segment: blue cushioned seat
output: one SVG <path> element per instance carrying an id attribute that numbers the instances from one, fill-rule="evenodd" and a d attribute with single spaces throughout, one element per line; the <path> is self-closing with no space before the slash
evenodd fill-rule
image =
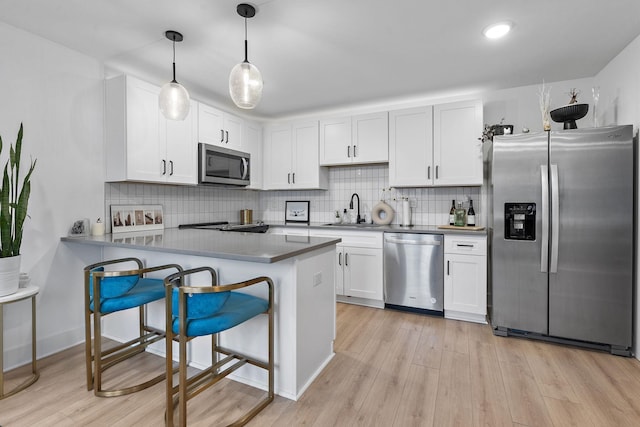
<path id="1" fill-rule="evenodd" d="M 186 299 L 186 317 L 188 320 L 208 317 L 214 315 L 225 303 L 229 299 L 230 291 L 224 292 L 190 294 Z M 179 288 L 174 288 L 172 292 L 172 313 L 176 314 L 179 313 Z"/>
<path id="2" fill-rule="evenodd" d="M 261 298 L 237 292 L 228 292 L 228 298 L 222 307 L 216 312 L 209 316 L 200 318 L 192 318 L 187 320 L 186 335 L 190 337 L 215 334 L 235 326 L 251 318 L 268 310 L 269 306 L 269 302 Z M 174 311 L 172 326 L 173 334 L 179 334 L 179 320 Z M 196 299 L 200 297 L 207 296 L 207 294 L 193 294 L 186 299 Z M 174 297 L 173 304 L 177 304 L 177 294 L 174 293 Z"/>
<path id="3" fill-rule="evenodd" d="M 117 297 L 125 294 L 135 286 L 139 278 L 139 275 L 136 274 L 132 275 L 128 275 L 113 277 L 103 277 L 100 281 L 100 293 L 101 299 Z M 94 280 L 93 273 L 98 272 L 104 272 L 104 267 L 100 267 L 90 270 L 89 285 L 89 292 L 90 298 L 93 298 L 94 284 L 93 285 Z"/>
<path id="4" fill-rule="evenodd" d="M 138 307 L 144 304 L 158 300 L 163 299 L 165 295 L 164 283 L 162 279 L 144 278 L 139 278 L 134 286 L 127 292 L 123 295 L 111 298 L 102 298 L 100 310 L 103 314 L 111 313 L 117 311 Z M 90 306 L 90 310 L 94 311 L 94 302 L 91 298 Z"/>

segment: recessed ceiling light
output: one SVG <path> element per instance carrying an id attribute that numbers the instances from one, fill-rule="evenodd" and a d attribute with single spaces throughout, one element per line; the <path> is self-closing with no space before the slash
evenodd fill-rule
<path id="1" fill-rule="evenodd" d="M 510 30 L 513 24 L 509 22 L 499 22 L 501 23 L 494 24 L 487 27 L 483 30 L 483 34 L 490 39 L 495 39 L 500 38 L 506 35 Z"/>

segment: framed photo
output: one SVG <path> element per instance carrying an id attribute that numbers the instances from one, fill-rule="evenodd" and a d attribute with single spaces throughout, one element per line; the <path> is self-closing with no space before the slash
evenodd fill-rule
<path id="1" fill-rule="evenodd" d="M 164 222 L 163 209 L 162 205 L 111 205 L 111 224 L 112 234 L 132 231 L 155 230 L 164 229 Z"/>
<path id="2" fill-rule="evenodd" d="M 285 201 L 285 222 L 306 223 L 308 224 L 310 221 L 309 209 L 310 203 L 309 201 Z"/>

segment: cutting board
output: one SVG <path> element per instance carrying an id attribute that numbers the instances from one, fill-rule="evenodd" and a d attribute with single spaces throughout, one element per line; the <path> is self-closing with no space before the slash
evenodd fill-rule
<path id="1" fill-rule="evenodd" d="M 458 230 L 473 231 L 480 231 L 485 229 L 485 227 L 483 226 L 462 226 L 442 225 L 438 225 L 437 228 L 440 229 Z"/>

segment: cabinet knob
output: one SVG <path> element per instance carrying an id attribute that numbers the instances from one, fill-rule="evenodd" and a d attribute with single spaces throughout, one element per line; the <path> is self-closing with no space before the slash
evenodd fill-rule
<path id="1" fill-rule="evenodd" d="M 166 160 L 163 159 L 162 162 L 162 175 L 165 175 L 166 173 Z"/>
<path id="2" fill-rule="evenodd" d="M 220 142 L 223 143 L 224 143 L 224 130 L 222 129 L 220 130 L 221 134 L 221 137 Z"/>
<path id="3" fill-rule="evenodd" d="M 170 168 L 170 172 L 169 175 L 172 176 L 174 172 L 173 163 L 173 161 L 169 161 Z"/>

